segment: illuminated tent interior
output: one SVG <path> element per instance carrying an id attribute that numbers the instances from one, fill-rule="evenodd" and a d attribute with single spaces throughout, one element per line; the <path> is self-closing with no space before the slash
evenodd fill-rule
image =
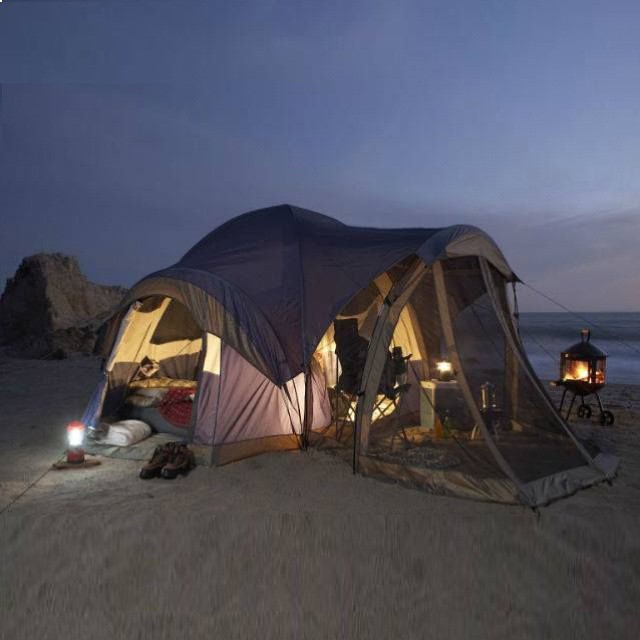
<path id="1" fill-rule="evenodd" d="M 516 278 L 496 244 L 480 229 L 463 225 L 437 229 L 377 229 L 352 227 L 323 215 L 285 204 L 244 214 L 227 222 L 200 241 L 177 264 L 148 276 L 135 285 L 124 305 L 105 326 L 99 348 L 104 360 L 102 377 L 82 421 L 94 429 L 101 421 L 129 417 L 143 420 L 160 434 L 182 437 L 214 464 L 223 464 L 263 452 L 316 446 L 343 456 L 358 472 L 443 494 L 538 507 L 615 475 L 620 460 L 582 441 L 561 418 L 525 355 L 512 309 Z"/>

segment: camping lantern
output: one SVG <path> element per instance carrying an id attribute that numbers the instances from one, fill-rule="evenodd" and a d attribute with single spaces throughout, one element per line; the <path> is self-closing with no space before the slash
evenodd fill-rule
<path id="1" fill-rule="evenodd" d="M 489 432 L 498 438 L 501 430 L 501 420 L 502 412 L 498 403 L 496 395 L 496 387 L 494 383 L 487 381 L 480 385 L 480 409 Z M 477 424 L 472 433 L 472 440 L 476 437 L 479 432 Z"/>
<path id="2" fill-rule="evenodd" d="M 66 454 L 66 460 L 59 460 L 52 465 L 53 468 L 58 470 L 69 469 L 81 469 L 100 465 L 100 461 L 94 458 L 85 459 L 85 453 L 82 445 L 84 440 L 85 430 L 85 425 L 81 422 L 75 421 L 68 424 L 66 429 L 67 433 L 68 448 Z"/>
<path id="3" fill-rule="evenodd" d="M 72 463 L 80 463 L 84 462 L 84 450 L 82 449 L 82 445 L 84 437 L 84 427 L 83 423 L 76 421 L 67 424 L 68 451 L 67 449 L 67 462 Z"/>
<path id="4" fill-rule="evenodd" d="M 565 419 L 568 420 L 576 396 L 580 396 L 581 402 L 577 412 L 580 418 L 590 418 L 592 414 L 591 408 L 584 402 L 584 397 L 594 394 L 598 402 L 600 413 L 600 424 L 605 425 L 613 425 L 614 417 L 610 411 L 605 410 L 597 392 L 604 387 L 606 382 L 606 354 L 590 342 L 590 331 L 586 329 L 581 329 L 581 341 L 571 346 L 561 353 L 559 379 L 555 384 L 564 387 L 560 408 L 561 413 L 567 391 L 573 392 L 573 397 Z"/>
<path id="5" fill-rule="evenodd" d="M 490 382 L 486 382 L 481 385 L 481 405 L 482 411 L 486 412 L 497 408 L 496 402 L 495 391 L 495 386 Z"/>
<path id="6" fill-rule="evenodd" d="M 436 368 L 438 375 L 439 380 L 444 381 L 450 381 L 453 377 L 453 368 L 451 363 L 447 361 L 441 361 L 436 363 Z"/>

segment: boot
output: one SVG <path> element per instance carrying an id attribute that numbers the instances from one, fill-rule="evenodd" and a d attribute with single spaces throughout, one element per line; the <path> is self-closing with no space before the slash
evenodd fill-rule
<path id="1" fill-rule="evenodd" d="M 173 456 L 176 445 L 176 443 L 167 443 L 167 444 L 157 446 L 149 461 L 141 468 L 139 476 L 142 479 L 150 479 L 159 476 L 163 467 L 170 461 Z"/>
<path id="2" fill-rule="evenodd" d="M 195 465 L 195 457 L 193 452 L 185 445 L 178 445 L 174 450 L 173 455 L 169 461 L 163 466 L 161 473 L 162 477 L 166 479 L 172 479 L 176 478 L 178 474 L 187 474 Z"/>

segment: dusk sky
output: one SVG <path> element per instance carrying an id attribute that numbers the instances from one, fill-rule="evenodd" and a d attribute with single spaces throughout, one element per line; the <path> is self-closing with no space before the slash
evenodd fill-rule
<path id="1" fill-rule="evenodd" d="M 1 154 L 0 159 L 0 282 L 11 276 L 24 256 L 43 250 L 76 254 L 86 275 L 101 283 L 129 285 L 147 273 L 172 263 L 205 234 L 225 220 L 250 209 L 286 202 L 326 213 L 354 225 L 431 227 L 460 223 L 477 224 L 493 236 L 520 277 L 576 310 L 640 311 L 640 2 L 607 0 L 352 2 L 193 2 L 33 2 L 4 0 L 0 5 Z M 522 293 L 524 309 L 552 310 L 542 299 Z"/>

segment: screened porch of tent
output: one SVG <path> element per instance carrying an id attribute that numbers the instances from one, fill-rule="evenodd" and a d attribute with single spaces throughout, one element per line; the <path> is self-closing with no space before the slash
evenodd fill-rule
<path id="1" fill-rule="evenodd" d="M 421 263 L 408 264 L 394 276 L 382 275 L 366 290 L 359 293 L 342 311 L 321 342 L 315 356 L 322 366 L 332 408 L 332 424 L 314 433 L 319 446 L 329 446 L 353 459 L 359 470 L 432 491 L 504 502 L 543 503 L 547 489 L 539 489 L 549 479 L 571 471 L 577 484 L 601 478 L 600 471 L 589 466 L 589 453 L 568 431 L 529 368 L 513 324 L 504 277 L 490 267 L 483 268 L 478 258 L 451 258 L 427 268 Z M 444 362 L 452 368 L 452 374 L 442 373 Z"/>

